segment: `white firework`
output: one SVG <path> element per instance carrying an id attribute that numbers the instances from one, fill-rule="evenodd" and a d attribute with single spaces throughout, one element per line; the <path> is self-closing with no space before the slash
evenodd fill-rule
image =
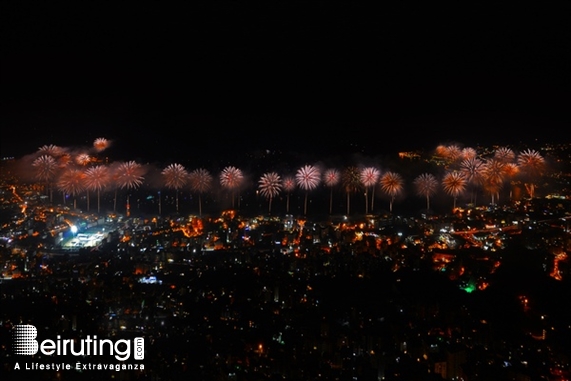
<path id="1" fill-rule="evenodd" d="M 376 168 L 372 167 L 366 167 L 360 170 L 360 179 L 362 183 L 365 187 L 370 187 L 375 185 L 378 180 L 380 175 L 380 171 Z"/>
<path id="2" fill-rule="evenodd" d="M 325 170 L 323 176 L 323 182 L 326 186 L 331 187 L 335 186 L 335 185 L 339 184 L 341 178 L 339 170 L 332 168 Z"/>
<path id="3" fill-rule="evenodd" d="M 239 189 L 242 184 L 244 177 L 243 172 L 239 169 L 233 166 L 226 166 L 222 171 L 220 175 L 220 184 L 224 187 L 232 191 L 232 208 L 234 208 L 234 192 Z"/>
<path id="4" fill-rule="evenodd" d="M 209 171 L 202 168 L 193 170 L 190 174 L 189 177 L 190 186 L 192 190 L 198 193 L 199 205 L 199 215 L 202 215 L 202 194 L 208 191 L 212 186 L 213 178 Z"/>
<path id="5" fill-rule="evenodd" d="M 260 194 L 268 198 L 269 202 L 269 207 L 268 211 L 271 212 L 271 203 L 273 198 L 278 195 L 282 188 L 282 181 L 280 176 L 275 172 L 267 172 L 260 178 L 259 183 Z"/>
<path id="6" fill-rule="evenodd" d="M 58 167 L 56 160 L 52 156 L 48 155 L 43 155 L 34 160 L 32 164 L 36 169 L 36 176 L 39 180 L 48 182 L 52 179 L 55 174 Z"/>
<path id="7" fill-rule="evenodd" d="M 315 166 L 310 165 L 306 165 L 298 169 L 296 173 L 296 182 L 300 188 L 306 191 L 305 195 L 304 208 L 304 214 L 308 213 L 307 212 L 307 205 L 308 191 L 315 189 L 319 184 L 321 180 L 321 173 L 319 169 Z"/>
<path id="8" fill-rule="evenodd" d="M 175 189 L 176 193 L 176 211 L 179 212 L 179 202 L 178 191 L 187 183 L 188 179 L 188 173 L 184 167 L 180 164 L 174 163 L 176 164 L 171 164 L 164 169 L 163 168 L 162 174 L 165 180 L 165 184 L 168 188 Z"/>
<path id="9" fill-rule="evenodd" d="M 273 172 L 269 172 L 264 174 L 259 181 L 259 186 L 260 194 L 268 198 L 274 197 L 278 195 L 282 188 L 282 182 L 281 178 L 277 173 Z"/>
<path id="10" fill-rule="evenodd" d="M 64 152 L 63 148 L 60 147 L 52 144 L 50 145 L 44 145 L 38 148 L 38 152 L 41 154 L 45 155 L 49 155 L 53 157 L 57 157 L 62 155 Z"/>
<path id="11" fill-rule="evenodd" d="M 380 172 L 377 168 L 373 167 L 366 167 L 361 169 L 359 174 L 361 182 L 365 188 L 366 213 L 370 212 L 369 211 L 368 188 L 372 188 L 374 192 L 374 187 L 376 184 L 380 176 Z M 371 195 L 371 204 L 373 206 L 374 194 Z"/>
<path id="12" fill-rule="evenodd" d="M 283 189 L 287 192 L 292 192 L 296 187 L 296 182 L 294 177 L 292 176 L 287 176 L 283 178 Z"/>
<path id="13" fill-rule="evenodd" d="M 315 189 L 319 185 L 321 176 L 320 171 L 316 166 L 309 165 L 305 165 L 298 170 L 296 174 L 296 181 L 298 186 L 302 189 L 306 190 L 306 191 Z"/>
<path id="14" fill-rule="evenodd" d="M 232 166 L 228 166 L 223 169 L 220 175 L 220 184 L 224 187 L 230 189 L 235 189 L 240 187 L 242 183 L 243 179 L 243 174 L 241 170 L 237 168 Z"/>

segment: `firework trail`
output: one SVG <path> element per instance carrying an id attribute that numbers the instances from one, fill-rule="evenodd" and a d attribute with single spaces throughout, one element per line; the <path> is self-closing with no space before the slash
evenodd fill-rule
<path id="1" fill-rule="evenodd" d="M 342 182 L 346 192 L 347 200 L 347 214 L 350 215 L 350 194 L 358 192 L 361 186 L 361 179 L 360 172 L 358 168 L 353 166 L 349 166 L 343 171 L 342 176 Z"/>
<path id="2" fill-rule="evenodd" d="M 120 164 L 114 171 L 112 176 L 115 183 L 114 212 L 116 211 L 117 190 L 118 188 L 135 189 L 141 186 L 144 179 L 145 169 L 139 164 L 134 161 L 128 161 Z M 126 203 L 127 207 L 127 213 L 129 216 L 130 205 L 129 200 L 129 196 L 128 194 Z"/>
<path id="3" fill-rule="evenodd" d="M 295 190 L 296 186 L 295 176 L 285 176 L 283 179 L 282 186 L 283 184 L 283 189 L 286 193 L 286 213 L 289 213 L 289 205 L 290 193 Z"/>
<path id="4" fill-rule="evenodd" d="M 49 193 L 50 201 L 53 202 L 52 195 L 51 183 L 56 173 L 58 166 L 56 160 L 51 156 L 46 154 L 41 156 L 34 160 L 32 166 L 36 168 L 35 174 L 37 179 L 41 181 L 46 183 L 46 187 Z"/>
<path id="5" fill-rule="evenodd" d="M 330 188 L 330 193 L 329 212 L 331 215 L 332 211 L 332 207 L 333 187 L 334 187 L 339 184 L 339 183 L 341 179 L 340 172 L 336 169 L 331 168 L 326 170 L 323 175 L 323 182 L 326 186 Z"/>
<path id="6" fill-rule="evenodd" d="M 198 193 L 199 201 L 199 215 L 202 216 L 202 199 L 201 194 L 205 193 L 211 189 L 213 182 L 213 178 L 209 171 L 203 168 L 199 168 L 192 171 L 189 176 L 189 181 L 191 190 Z"/>
<path id="7" fill-rule="evenodd" d="M 96 151 L 96 152 L 100 152 L 108 148 L 110 144 L 110 143 L 107 139 L 103 138 L 98 138 L 94 140 L 93 145 L 93 146 Z"/>
<path id="8" fill-rule="evenodd" d="M 427 205 L 426 209 L 430 211 L 430 197 L 435 194 L 438 187 L 438 182 L 435 176 L 428 173 L 424 173 L 415 178 L 414 183 L 418 195 L 426 198 Z"/>
<path id="9" fill-rule="evenodd" d="M 485 174 L 485 170 L 486 166 L 484 161 L 476 157 L 471 157 L 462 161 L 460 165 L 460 170 L 465 176 L 468 184 L 472 186 L 473 190 L 471 194 L 471 202 L 475 204 L 476 202 L 476 189 L 484 184 Z"/>
<path id="10" fill-rule="evenodd" d="M 85 190 L 85 186 L 84 181 L 85 175 L 83 171 L 75 168 L 71 168 L 64 171 L 58 179 L 57 184 L 58 189 L 62 191 L 63 195 L 64 205 L 65 203 L 65 195 L 68 194 L 74 196 L 74 210 L 77 206 L 75 197 L 80 193 Z"/>
<path id="11" fill-rule="evenodd" d="M 390 204 L 390 211 L 392 214 L 392 208 L 394 200 L 398 195 L 402 193 L 403 188 L 404 184 L 404 180 L 400 174 L 393 172 L 387 172 L 380 178 L 381 189 L 391 197 Z"/>
<path id="12" fill-rule="evenodd" d="M 453 205 L 453 209 L 456 209 L 456 200 L 459 195 L 465 190 L 467 183 L 466 177 L 462 172 L 456 171 L 452 171 L 446 173 L 443 178 L 442 184 L 444 191 L 453 197 L 454 201 Z"/>
<path id="13" fill-rule="evenodd" d="M 181 188 L 184 187 L 188 180 L 188 173 L 182 165 L 176 163 L 170 165 L 163 169 L 162 173 L 164 180 L 164 184 L 167 188 L 174 189 L 176 194 L 176 211 L 178 214 L 179 208 L 179 200 L 178 193 Z"/>
<path id="14" fill-rule="evenodd" d="M 269 203 L 269 207 L 268 212 L 271 213 L 271 205 L 273 197 L 278 195 L 282 188 L 282 182 L 281 178 L 277 173 L 273 172 L 268 172 L 261 176 L 259 183 L 259 187 L 260 193 L 268 199 Z"/>
<path id="15" fill-rule="evenodd" d="M 530 197 L 533 198 L 535 193 L 535 184 L 534 182 L 537 177 L 541 176 L 545 168 L 545 160 L 540 153 L 534 150 L 528 149 L 520 153 L 517 159 L 517 162 L 519 166 L 521 175 L 524 177 L 525 185 Z"/>
<path id="16" fill-rule="evenodd" d="M 380 171 L 376 168 L 372 167 L 364 167 L 360 172 L 360 180 L 365 189 L 365 201 L 366 207 L 365 213 L 367 214 L 369 213 L 368 206 L 368 189 L 371 188 L 373 189 L 373 193 L 371 197 L 371 211 L 373 208 L 374 188 L 378 180 L 380 175 Z"/>
<path id="17" fill-rule="evenodd" d="M 95 190 L 97 193 L 97 210 L 100 214 L 100 194 L 101 190 L 105 188 L 109 183 L 111 179 L 110 173 L 108 167 L 101 165 L 89 168 L 85 172 L 84 182 L 86 189 L 91 190 Z M 87 199 L 88 205 L 87 209 L 89 212 L 89 193 Z"/>
<path id="18" fill-rule="evenodd" d="M 296 182 L 299 187 L 305 191 L 304 212 L 304 216 L 307 211 L 307 205 L 308 191 L 315 189 L 319 185 L 321 178 L 321 174 L 319 169 L 315 166 L 310 165 L 306 165 L 298 169 L 296 173 Z"/>

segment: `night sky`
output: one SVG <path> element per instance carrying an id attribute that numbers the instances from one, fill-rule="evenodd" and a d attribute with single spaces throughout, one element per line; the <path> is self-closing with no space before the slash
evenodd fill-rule
<path id="1" fill-rule="evenodd" d="M 437 5 L 401 4 L 374 8 L 352 2 L 214 2 L 175 4 L 144 2 L 124 4 L 92 2 L 73 3 L 4 1 L 1 6 L 2 43 L 0 124 L 2 128 L 1 156 L 17 156 L 35 152 L 40 145 L 89 146 L 95 138 L 104 137 L 113 141 L 111 154 L 124 159 L 172 161 L 214 155 L 234 155 L 260 149 L 295 151 L 324 155 L 356 151 L 374 155 L 409 149 L 431 149 L 441 142 L 457 142 L 467 145 L 499 143 L 512 144 L 540 139 L 561 141 L 569 131 L 571 102 L 570 29 L 567 24 L 571 3 L 566 1 L 539 2 L 534 4 L 459 2 Z"/>

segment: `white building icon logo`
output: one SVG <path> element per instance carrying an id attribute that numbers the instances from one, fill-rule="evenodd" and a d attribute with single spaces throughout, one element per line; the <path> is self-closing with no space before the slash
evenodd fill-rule
<path id="1" fill-rule="evenodd" d="M 15 325 L 13 328 L 14 350 L 15 354 L 20 355 L 35 355 L 38 351 L 38 342 L 35 340 L 37 336 L 37 330 L 35 326 L 31 325 Z"/>

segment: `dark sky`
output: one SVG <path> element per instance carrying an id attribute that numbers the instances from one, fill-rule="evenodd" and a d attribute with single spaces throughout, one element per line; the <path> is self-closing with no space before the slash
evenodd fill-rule
<path id="1" fill-rule="evenodd" d="M 2 3 L 1 121 L 1 156 L 18 156 L 33 152 L 41 145 L 90 145 L 97 136 L 113 140 L 114 154 L 154 160 L 170 160 L 229 152 L 234 155 L 254 149 L 277 149 L 324 154 L 354 149 L 375 153 L 416 148 L 430 149 L 440 142 L 453 141 L 469 145 L 494 142 L 508 144 L 540 138 L 562 139 L 570 127 L 570 30 L 567 26 L 571 9 L 569 1 L 547 1 L 530 4 L 507 2 L 452 2 L 441 5 L 402 4 L 375 8 L 352 2 L 206 2 L 202 4 L 149 2 L 122 4 L 115 2 L 34 2 L 6 1 Z"/>

